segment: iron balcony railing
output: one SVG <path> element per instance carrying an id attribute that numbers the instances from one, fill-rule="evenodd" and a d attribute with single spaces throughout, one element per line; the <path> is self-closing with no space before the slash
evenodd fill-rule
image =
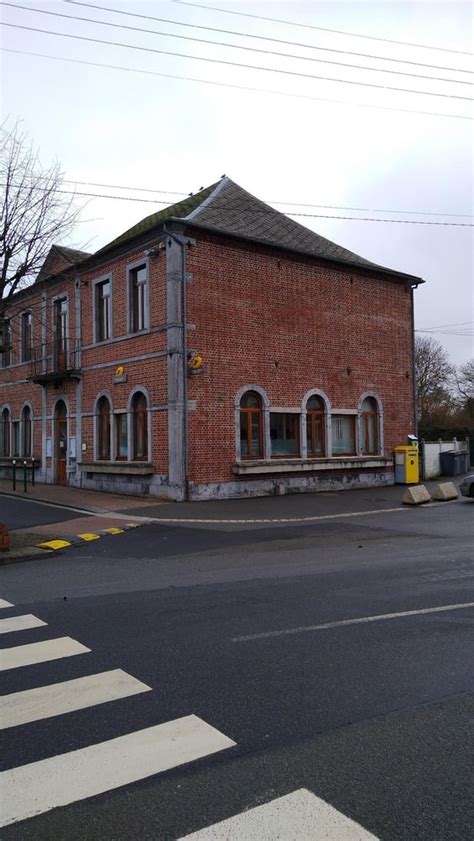
<path id="1" fill-rule="evenodd" d="M 70 377 L 77 378 L 80 373 L 80 345 L 79 340 L 63 339 L 54 341 L 42 345 L 32 350 L 30 379 L 37 382 L 42 382 Z"/>

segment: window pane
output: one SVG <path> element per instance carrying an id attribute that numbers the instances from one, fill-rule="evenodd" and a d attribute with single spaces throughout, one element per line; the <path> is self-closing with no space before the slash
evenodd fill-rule
<path id="1" fill-rule="evenodd" d="M 260 457 L 260 414 L 257 412 L 251 412 L 251 438 L 252 456 L 257 458 Z"/>
<path id="2" fill-rule="evenodd" d="M 312 396 L 307 402 L 307 410 L 315 409 L 318 410 L 322 411 L 324 408 L 322 400 L 317 396 Z"/>
<path id="3" fill-rule="evenodd" d="M 270 413 L 270 426 L 271 452 L 272 456 L 294 456 L 299 455 L 299 436 L 298 432 L 299 426 L 299 415 L 287 413 Z"/>
<path id="4" fill-rule="evenodd" d="M 375 454 L 377 449 L 376 426 L 376 415 L 373 413 L 363 415 L 365 428 L 364 445 L 365 451 L 369 454 Z"/>
<path id="5" fill-rule="evenodd" d="M 127 413 L 120 413 L 115 416 L 117 441 L 117 458 L 122 459 L 126 459 L 128 456 L 128 446 L 127 423 Z"/>
<path id="6" fill-rule="evenodd" d="M 0 440 L 1 452 L 2 456 L 6 457 L 10 457 L 10 417 L 9 413 L 7 409 L 2 412 L 1 423 L 1 435 Z"/>
<path id="7" fill-rule="evenodd" d="M 323 455 L 323 413 L 309 412 L 307 415 L 307 449 L 308 455 Z"/>
<path id="8" fill-rule="evenodd" d="M 25 407 L 23 411 L 23 438 L 22 455 L 25 457 L 31 457 L 31 413 L 29 407 Z"/>
<path id="9" fill-rule="evenodd" d="M 131 328 L 132 332 L 137 332 L 146 328 L 146 295 L 147 273 L 146 266 L 142 266 L 135 269 L 131 270 L 130 274 L 131 310 Z"/>
<path id="10" fill-rule="evenodd" d="M 13 431 L 13 456 L 18 457 L 20 453 L 20 426 L 19 421 L 14 421 L 12 425 Z"/>
<path id="11" fill-rule="evenodd" d="M 241 457 L 244 458 L 249 456 L 248 445 L 248 429 L 249 413 L 245 412 L 240 412 L 240 430 L 241 452 Z"/>
<path id="12" fill-rule="evenodd" d="M 377 406 L 376 402 L 374 398 L 368 397 L 363 401 L 362 406 L 362 411 L 365 412 L 373 412 L 377 411 Z"/>
<path id="13" fill-rule="evenodd" d="M 343 454 L 353 454 L 355 450 L 354 420 L 353 416 L 332 416 L 332 449 L 334 455 Z"/>
<path id="14" fill-rule="evenodd" d="M 260 408 L 260 399 L 258 395 L 252 392 L 248 392 L 244 394 L 241 400 L 241 407 L 246 408 Z"/>

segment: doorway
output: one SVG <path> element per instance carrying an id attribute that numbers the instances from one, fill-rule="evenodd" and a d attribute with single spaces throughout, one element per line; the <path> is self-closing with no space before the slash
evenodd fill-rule
<path id="1" fill-rule="evenodd" d="M 67 407 L 62 399 L 56 404 L 55 413 L 55 432 L 56 482 L 59 484 L 66 484 L 67 478 Z"/>

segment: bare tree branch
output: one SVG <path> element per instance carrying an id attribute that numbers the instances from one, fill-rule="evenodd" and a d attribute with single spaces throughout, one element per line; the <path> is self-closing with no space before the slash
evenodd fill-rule
<path id="1" fill-rule="evenodd" d="M 13 295 L 21 289 L 31 284 L 41 268 L 52 246 L 64 240 L 72 231 L 78 221 L 82 208 L 76 205 L 74 196 L 67 198 L 61 191 L 64 179 L 59 164 L 55 162 L 48 167 L 43 167 L 32 144 L 18 122 L 10 129 L 5 122 L 0 128 L 0 346 L 2 342 L 4 315 Z"/>

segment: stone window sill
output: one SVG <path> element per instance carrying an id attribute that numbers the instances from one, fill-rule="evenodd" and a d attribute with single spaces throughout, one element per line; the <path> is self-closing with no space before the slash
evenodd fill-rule
<path id="1" fill-rule="evenodd" d="M 367 468 L 385 468 L 393 463 L 392 459 L 381 456 L 344 456 L 337 457 L 314 459 L 288 458 L 288 459 L 244 461 L 234 463 L 232 469 L 235 475 L 253 475 L 291 473 L 300 473 Z"/>
<path id="2" fill-rule="evenodd" d="M 151 475 L 154 471 L 153 465 L 147 462 L 119 461 L 115 462 L 105 461 L 87 463 L 83 462 L 79 463 L 79 468 L 85 472 L 102 474 L 141 475 Z"/>

